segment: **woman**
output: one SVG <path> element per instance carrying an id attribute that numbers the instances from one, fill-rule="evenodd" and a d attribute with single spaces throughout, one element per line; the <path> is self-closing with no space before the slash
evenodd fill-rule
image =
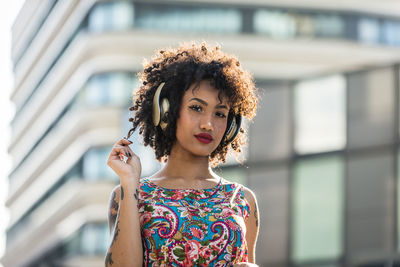
<path id="1" fill-rule="evenodd" d="M 120 185 L 116 186 L 111 195 L 109 210 L 109 223 L 112 239 L 105 261 L 105 266 L 255 266 L 255 246 L 258 234 L 258 211 L 256 197 L 251 190 L 237 183 L 230 182 L 215 174 L 211 168 L 224 161 L 229 150 L 239 154 L 246 140 L 244 131 L 240 126 L 242 116 L 252 119 L 255 115 L 258 100 L 255 85 L 252 76 L 241 68 L 240 64 L 236 58 L 221 51 L 218 46 L 210 50 L 204 42 L 200 44 L 183 44 L 176 49 L 160 50 L 150 62 L 144 64 L 144 71 L 139 74 L 141 85 L 130 110 L 135 110 L 135 116 L 129 120 L 134 124 L 126 138 L 120 140 L 114 145 L 107 162 L 120 178 Z M 130 147 L 129 136 L 138 126 L 145 145 L 149 145 L 154 149 L 157 160 L 165 162 L 163 168 L 151 176 L 140 179 L 141 173 L 141 162 Z"/>

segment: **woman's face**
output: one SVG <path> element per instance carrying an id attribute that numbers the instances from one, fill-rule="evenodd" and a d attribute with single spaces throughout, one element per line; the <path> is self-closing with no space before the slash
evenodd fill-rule
<path id="1" fill-rule="evenodd" d="M 219 91 L 212 86 L 208 80 L 203 80 L 195 90 L 191 90 L 197 85 L 193 83 L 183 96 L 180 111 L 180 116 L 177 121 L 177 128 L 176 133 L 177 143 L 184 149 L 198 156 L 208 156 L 216 149 L 221 141 L 227 125 L 227 120 L 229 109 L 226 96 L 221 95 L 221 102 L 218 98 Z"/>

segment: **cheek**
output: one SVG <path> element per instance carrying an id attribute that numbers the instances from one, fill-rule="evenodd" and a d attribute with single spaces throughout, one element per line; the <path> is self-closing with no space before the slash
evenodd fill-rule
<path id="1" fill-rule="evenodd" d="M 220 120 L 222 121 L 218 121 L 215 125 L 215 127 L 218 132 L 221 136 L 223 135 L 226 129 L 227 125 L 227 121 L 225 120 L 226 121 Z"/>
<path id="2" fill-rule="evenodd" d="M 188 131 L 191 126 L 194 122 L 193 117 L 192 119 L 189 113 L 188 115 L 188 112 L 181 111 L 179 117 L 177 121 L 177 134 L 183 134 L 183 133 Z"/>
<path id="3" fill-rule="evenodd" d="M 188 113 L 188 112 L 181 111 L 179 117 L 178 122 L 176 122 L 180 125 L 178 126 L 184 127 L 190 123 L 192 121 L 189 114 Z"/>

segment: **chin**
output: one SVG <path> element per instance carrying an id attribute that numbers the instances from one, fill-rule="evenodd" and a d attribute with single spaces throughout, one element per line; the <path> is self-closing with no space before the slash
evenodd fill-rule
<path id="1" fill-rule="evenodd" d="M 214 150 L 208 149 L 210 148 L 206 149 L 205 147 L 203 147 L 199 149 L 189 149 L 190 152 L 194 155 L 200 157 L 208 157 L 215 149 Z"/>

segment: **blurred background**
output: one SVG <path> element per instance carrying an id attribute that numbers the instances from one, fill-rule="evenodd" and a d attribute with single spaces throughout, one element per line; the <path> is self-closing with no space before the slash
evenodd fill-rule
<path id="1" fill-rule="evenodd" d="M 345 1 L 299 0 L 175 0 L 171 1 L 151 0 L 119 1 L 80 0 L 27 0 L 20 3 L 10 29 L 11 37 L 5 61 L 11 59 L 12 81 L 2 97 L 3 109 L 11 100 L 13 112 L 9 122 L 3 123 L 10 130 L 10 138 L 2 138 L 11 160 L 9 169 L 3 172 L 1 193 L 7 212 L 0 215 L 6 238 L 0 262 L 5 266 L 104 266 L 103 261 L 110 239 L 107 221 L 107 207 L 111 191 L 120 180 L 105 163 L 113 144 L 131 128 L 129 108 L 134 90 L 139 85 L 135 74 L 141 70 L 143 59 L 151 57 L 158 48 L 178 46 L 181 41 L 206 41 L 210 44 L 220 44 L 223 51 L 237 55 L 244 68 L 253 73 L 262 97 L 255 121 L 244 123 L 249 133 L 249 146 L 244 150 L 245 165 L 238 165 L 232 156 L 215 171 L 229 180 L 243 183 L 256 193 L 260 211 L 260 229 L 256 257 L 259 266 L 400 266 L 399 175 L 400 0 L 351 0 Z M 141 146 L 141 139 L 136 133 L 132 138 L 134 150 L 142 159 L 144 177 L 160 168 L 151 149 Z"/>

